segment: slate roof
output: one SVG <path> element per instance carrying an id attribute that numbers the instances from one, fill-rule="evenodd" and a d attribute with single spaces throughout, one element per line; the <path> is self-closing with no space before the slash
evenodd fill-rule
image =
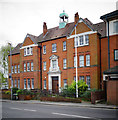
<path id="1" fill-rule="evenodd" d="M 103 72 L 103 74 L 118 74 L 118 66 L 116 66 L 114 67 L 109 69 Z"/>
<path id="2" fill-rule="evenodd" d="M 105 37 L 106 35 L 106 26 L 105 22 L 101 22 L 93 25 L 94 26 L 94 30 L 98 31 L 99 34 L 101 34 L 101 37 Z"/>
<path id="3" fill-rule="evenodd" d="M 42 34 L 38 36 L 38 41 L 36 42 L 41 42 L 55 39 L 62 37 L 65 37 L 69 35 L 73 29 L 74 27 L 74 22 L 70 23 L 69 23 L 64 27 L 66 28 L 61 28 L 60 30 L 59 26 L 52 28 L 47 30 L 47 32 L 45 36 L 44 37 L 42 32 Z"/>
<path id="4" fill-rule="evenodd" d="M 27 34 L 26 37 L 30 37 L 30 38 L 34 43 L 35 44 L 40 43 L 46 41 L 48 41 L 60 38 L 69 36 L 74 28 L 75 25 L 74 22 L 70 22 L 72 23 L 67 23 L 67 25 L 63 28 L 60 29 L 59 26 L 49 29 L 48 29 L 46 34 L 45 35 L 44 37 L 43 34 L 43 33 L 38 36 L 30 35 L 32 34 Z M 105 22 L 101 22 L 101 23 L 94 24 L 89 20 L 86 18 L 85 19 L 81 19 L 93 30 L 98 31 L 98 33 L 100 33 L 102 37 L 104 37 L 106 33 L 106 31 Z M 15 54 L 20 53 L 20 47 L 22 47 L 22 43 L 19 44 L 13 49 L 12 54 Z"/>
<path id="5" fill-rule="evenodd" d="M 20 48 L 22 47 L 22 43 L 19 43 L 12 51 L 11 53 L 13 54 L 11 55 L 18 54 L 20 53 Z"/>

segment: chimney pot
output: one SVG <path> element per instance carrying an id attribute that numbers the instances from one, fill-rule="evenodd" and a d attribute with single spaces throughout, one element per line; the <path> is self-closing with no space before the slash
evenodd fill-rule
<path id="1" fill-rule="evenodd" d="M 78 22 L 79 18 L 78 11 L 75 15 L 75 24 Z"/>
<path id="2" fill-rule="evenodd" d="M 47 26 L 45 21 L 43 24 L 43 37 L 47 32 Z"/>

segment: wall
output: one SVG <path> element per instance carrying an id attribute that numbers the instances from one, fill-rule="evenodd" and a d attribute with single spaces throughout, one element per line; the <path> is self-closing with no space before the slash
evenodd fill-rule
<path id="1" fill-rule="evenodd" d="M 107 102 L 110 104 L 118 105 L 118 79 L 116 80 L 111 80 L 107 81 Z M 111 88 L 111 86 L 112 86 L 112 87 Z"/>

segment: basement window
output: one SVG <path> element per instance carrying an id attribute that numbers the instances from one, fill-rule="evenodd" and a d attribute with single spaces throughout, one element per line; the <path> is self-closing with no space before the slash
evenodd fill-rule
<path id="1" fill-rule="evenodd" d="M 114 60 L 117 61 L 118 61 L 118 49 L 115 49 L 114 52 Z"/>

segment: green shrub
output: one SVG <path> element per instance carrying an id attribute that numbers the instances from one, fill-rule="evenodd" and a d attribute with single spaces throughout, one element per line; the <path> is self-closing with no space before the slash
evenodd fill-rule
<path id="1" fill-rule="evenodd" d="M 69 87 L 68 85 L 66 89 L 62 89 L 62 96 L 66 97 L 65 96 L 71 97 L 75 97 L 76 93 L 76 83 L 74 80 L 73 82 Z M 78 94 L 79 96 L 84 93 L 87 89 L 88 87 L 85 82 L 82 81 L 84 80 L 79 80 L 77 84 L 78 86 Z"/>
<path id="2" fill-rule="evenodd" d="M 21 89 L 19 89 L 19 91 L 18 89 L 16 93 L 19 95 L 20 94 L 24 94 L 23 90 Z"/>
<path id="3" fill-rule="evenodd" d="M 10 95 L 11 93 L 11 91 L 7 91 L 4 93 Z"/>
<path id="4" fill-rule="evenodd" d="M 91 90 L 87 90 L 89 91 L 85 91 L 82 95 L 79 96 L 83 99 L 81 100 L 90 101 L 91 99 Z"/>
<path id="5" fill-rule="evenodd" d="M 12 93 L 15 94 L 16 94 L 16 93 L 18 89 L 19 88 L 16 87 L 12 88 Z"/>
<path id="6" fill-rule="evenodd" d="M 33 95 L 34 93 L 29 90 L 25 89 L 19 89 L 19 91 L 18 89 L 16 93 L 19 94 L 29 95 Z"/>

